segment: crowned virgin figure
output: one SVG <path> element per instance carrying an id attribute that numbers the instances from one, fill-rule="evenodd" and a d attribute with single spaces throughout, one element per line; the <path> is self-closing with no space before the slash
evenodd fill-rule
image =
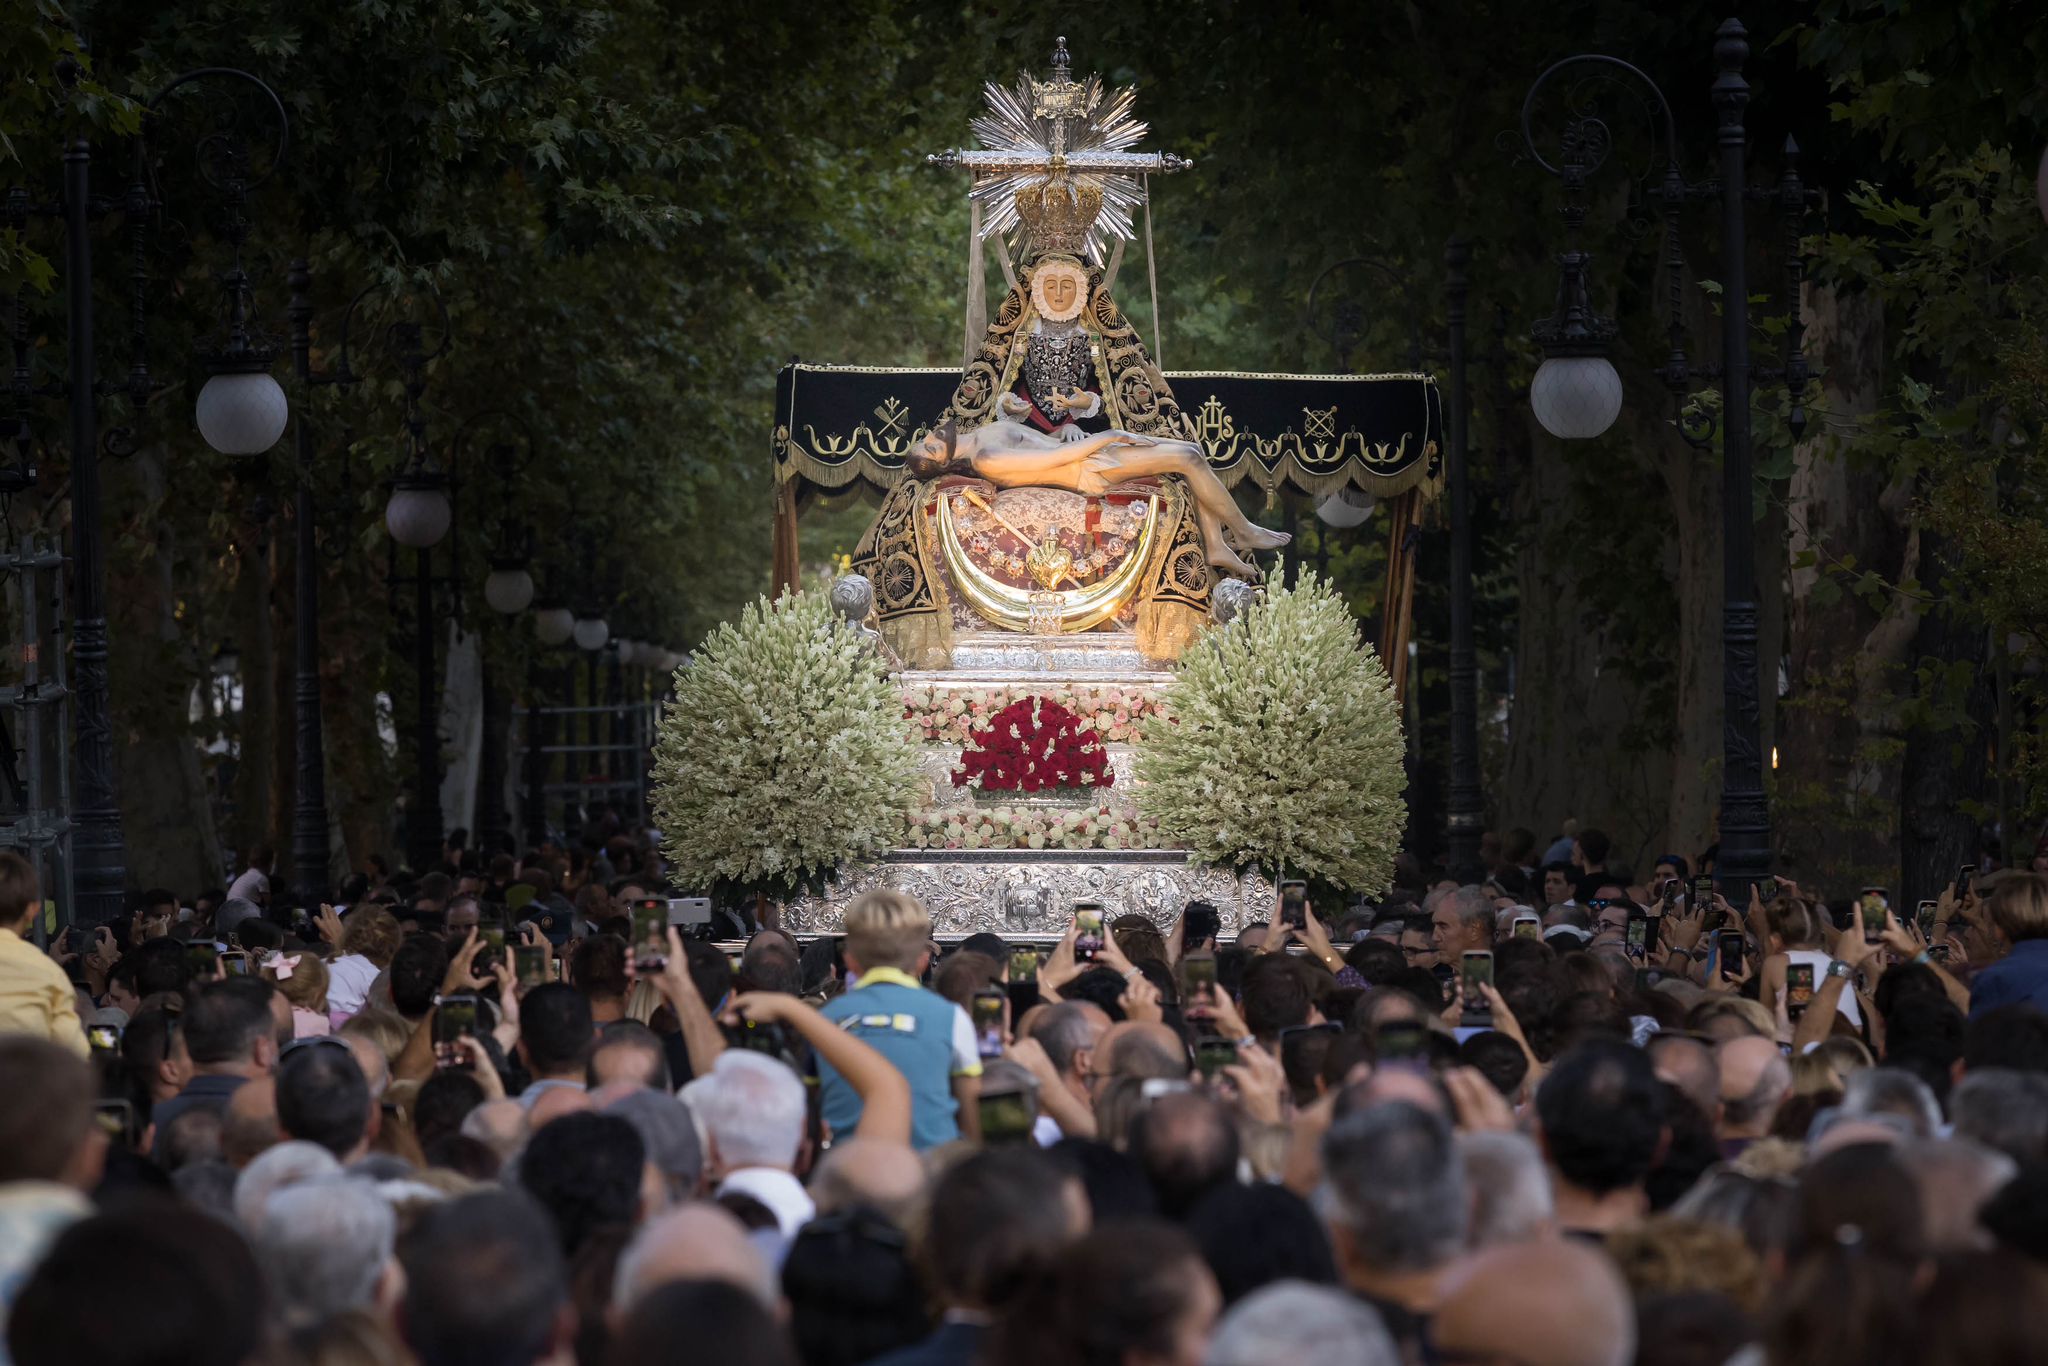
<path id="1" fill-rule="evenodd" d="M 875 581 L 881 627 L 906 659 L 942 668 L 956 623 L 1024 629 L 1023 590 L 990 581 L 982 537 L 957 534 L 961 513 L 1022 542 L 1037 536 L 1004 515 L 1000 490 L 1051 489 L 1083 496 L 1088 545 L 1098 524 L 1128 525 L 1117 566 L 1092 581 L 1071 566 L 1076 551 L 1047 534 L 1028 557 L 1042 597 L 1054 597 L 1067 629 L 1130 629 L 1147 657 L 1172 660 L 1208 623 L 1210 586 L 1219 576 L 1256 577 L 1250 555 L 1280 547 L 1288 537 L 1250 523 L 1216 476 L 1161 371 L 1109 292 L 1109 240 L 1130 238 L 1133 209 L 1144 203 L 1145 176 L 1185 168 L 1181 158 L 1128 151 L 1147 130 L 1132 114 L 1133 91 L 1104 92 L 1099 77 L 1073 81 L 1062 39 L 1049 82 L 1024 74 L 1014 88 L 986 87 L 989 112 L 972 125 L 984 148 L 932 158 L 972 170 L 977 240 L 990 239 L 1002 253 L 1011 286 L 969 357 L 950 404 L 915 441 L 901 478 L 856 552 L 854 566 Z M 1007 268 L 1012 236 L 1020 268 Z"/>

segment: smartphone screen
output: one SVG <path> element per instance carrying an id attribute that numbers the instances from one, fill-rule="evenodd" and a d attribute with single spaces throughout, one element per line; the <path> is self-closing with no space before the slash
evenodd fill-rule
<path id="1" fill-rule="evenodd" d="M 1717 957 L 1720 977 L 1732 980 L 1740 975 L 1744 962 L 1746 950 L 1745 936 L 1739 931 L 1721 931 L 1718 937 Z"/>
<path id="2" fill-rule="evenodd" d="M 1036 949 L 1012 949 L 1009 958 L 1007 981 L 1014 983 L 1035 982 L 1041 957 Z"/>
<path id="3" fill-rule="evenodd" d="M 1491 1006 L 1484 989 L 1492 986 L 1494 978 L 1494 961 L 1491 951 L 1467 951 L 1462 954 L 1460 968 L 1462 983 L 1463 1003 L 1461 1011 L 1462 1023 L 1469 1024 L 1490 1022 Z"/>
<path id="4" fill-rule="evenodd" d="M 1196 1067 L 1204 1078 L 1212 1078 L 1224 1068 L 1237 1062 L 1237 1049 L 1233 1041 L 1212 1035 L 1197 1038 L 1194 1049 Z"/>
<path id="5" fill-rule="evenodd" d="M 1181 962 L 1183 1010 L 1205 1009 L 1212 1006 L 1217 980 L 1216 962 L 1213 956 L 1205 953 L 1188 955 Z"/>
<path id="6" fill-rule="evenodd" d="M 251 963 L 247 952 L 235 951 L 222 956 L 226 972 L 230 976 L 248 976 L 251 972 Z"/>
<path id="7" fill-rule="evenodd" d="M 188 970 L 195 977 L 211 977 L 214 973 L 218 960 L 218 950 L 208 942 L 189 945 L 186 950 Z"/>
<path id="8" fill-rule="evenodd" d="M 1969 895 L 1971 891 L 1975 869 L 1974 865 L 1964 864 L 1959 867 L 1956 879 L 1956 893 L 1958 898 Z"/>
<path id="9" fill-rule="evenodd" d="M 1289 880 L 1280 883 L 1281 911 L 1282 924 L 1294 928 L 1305 928 L 1307 889 L 1305 881 Z"/>
<path id="10" fill-rule="evenodd" d="M 1625 940 L 1627 951 L 1631 957 L 1642 958 L 1646 952 L 1648 917 L 1631 915 L 1627 923 L 1625 934 Z"/>
<path id="11" fill-rule="evenodd" d="M 515 972 L 517 985 L 523 990 L 544 984 L 547 980 L 547 951 L 540 946 L 520 944 L 514 947 Z"/>
<path id="12" fill-rule="evenodd" d="M 1793 962 L 1786 965 L 1787 1013 L 1793 1018 L 1798 1018 L 1812 1001 L 1815 987 L 1815 969 L 1812 963 Z"/>
<path id="13" fill-rule="evenodd" d="M 1028 1143 L 1037 1117 L 1035 1100 L 1027 1090 L 980 1097 L 978 1108 L 982 1142 L 986 1144 Z"/>
<path id="14" fill-rule="evenodd" d="M 667 967 L 667 943 L 668 913 L 665 901 L 649 899 L 636 903 L 632 912 L 633 943 L 632 948 L 635 968 L 637 972 L 658 973 Z"/>
<path id="15" fill-rule="evenodd" d="M 474 1035 L 477 1021 L 477 1003 L 474 995 L 453 995 L 442 998 L 436 1012 L 434 1027 L 434 1043 L 437 1066 L 450 1067 L 460 1064 L 454 1047 L 460 1039 Z"/>
<path id="16" fill-rule="evenodd" d="M 1930 899 L 1923 899 L 1916 904 L 1915 913 L 1916 925 L 1922 938 L 1928 940 L 1933 938 L 1938 908 L 1938 901 Z"/>
<path id="17" fill-rule="evenodd" d="M 1887 907 L 1883 898 L 1866 890 L 1860 901 L 1860 914 L 1863 937 L 1866 943 L 1880 943 L 1886 925 Z"/>
<path id="18" fill-rule="evenodd" d="M 110 1140 L 126 1148 L 134 1148 L 140 1135 L 133 1105 L 128 1100 L 102 1099 L 96 1102 L 94 1108 L 95 1119 Z"/>
<path id="19" fill-rule="evenodd" d="M 1076 932 L 1074 948 L 1077 961 L 1090 962 L 1100 953 L 1104 944 L 1103 935 L 1104 915 L 1100 903 L 1082 902 L 1076 904 L 1074 909 Z"/>
<path id="20" fill-rule="evenodd" d="M 1713 880 L 1711 875 L 1702 874 L 1694 877 L 1692 883 L 1693 906 L 1696 910 L 1713 906 Z"/>
<path id="21" fill-rule="evenodd" d="M 90 1049 L 96 1053 L 119 1053 L 123 1030 L 117 1025 L 87 1025 L 86 1033 Z"/>
<path id="22" fill-rule="evenodd" d="M 1531 915 L 1522 915 L 1515 918 L 1512 925 L 1512 932 L 1515 937 L 1540 940 L 1541 936 L 1541 918 Z"/>
<path id="23" fill-rule="evenodd" d="M 1003 1027 L 1006 993 L 994 988 L 984 988 L 975 992 L 971 1000 L 971 1018 L 977 1041 L 978 1055 L 985 1060 L 1000 1058 L 1004 1050 Z"/>

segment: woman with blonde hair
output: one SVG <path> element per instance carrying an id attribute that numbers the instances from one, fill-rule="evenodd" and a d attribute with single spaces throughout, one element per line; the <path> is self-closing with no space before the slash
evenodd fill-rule
<path id="1" fill-rule="evenodd" d="M 1810 970 L 1813 993 L 1816 997 L 1834 958 L 1827 950 L 1821 914 L 1811 905 L 1798 897 L 1783 897 L 1766 908 L 1765 917 L 1768 930 L 1765 959 L 1762 964 L 1759 998 L 1766 1010 L 1775 1013 L 1781 997 L 1787 992 L 1788 967 L 1796 964 Z M 1843 990 L 1836 1013 L 1860 1034 L 1865 1025 L 1855 992 Z M 1861 932 L 1853 927 L 1847 933 Z"/>
<path id="2" fill-rule="evenodd" d="M 296 953 L 275 952 L 262 962 L 262 975 L 273 983 L 291 1005 L 294 1025 L 294 1037 L 299 1039 L 328 1035 L 332 1029 L 328 1011 L 329 978 L 326 964 L 311 951 L 302 950 Z"/>

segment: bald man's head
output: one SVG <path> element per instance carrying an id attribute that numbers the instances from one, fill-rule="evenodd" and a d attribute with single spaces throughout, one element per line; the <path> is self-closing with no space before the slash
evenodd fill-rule
<path id="1" fill-rule="evenodd" d="M 1717 1131 L 1722 1138 L 1767 1136 L 1778 1108 L 1793 1088 L 1791 1070 L 1777 1043 L 1770 1039 L 1746 1036 L 1727 1040 L 1717 1047 L 1716 1058 L 1720 1079 L 1719 1092 L 1722 1105 L 1722 1120 Z"/>
<path id="2" fill-rule="evenodd" d="M 862 1205 L 879 1211 L 900 1228 L 909 1229 L 914 1211 L 924 1192 L 927 1174 L 924 1163 L 915 1150 L 905 1143 L 857 1136 L 834 1144 L 812 1174 L 811 1191 L 820 1217 Z"/>
<path id="3" fill-rule="evenodd" d="M 1165 1024 L 1154 1022 L 1121 1021 L 1108 1026 L 1097 1046 L 1095 1070 L 1099 1076 L 1134 1076 L 1144 1078 L 1184 1079 L 1189 1071 L 1185 1045 L 1177 1034 Z"/>
<path id="4" fill-rule="evenodd" d="M 1636 1332 L 1632 1302 L 1623 1279 L 1607 1256 L 1567 1239 L 1496 1245 L 1465 1260 L 1451 1275 L 1434 1319 L 1433 1342 L 1444 1355 L 1462 1360 L 1510 1359 L 1520 1366 L 1627 1366 L 1634 1359 Z"/>
<path id="5" fill-rule="evenodd" d="M 1694 1038 L 1679 1034 L 1653 1035 L 1647 1049 L 1658 1079 L 1675 1087 L 1711 1121 L 1718 1115 L 1721 1103 L 1720 1072 L 1713 1046 Z"/>
<path id="6" fill-rule="evenodd" d="M 716 1205 L 697 1203 L 680 1206 L 645 1224 L 621 1256 L 614 1279 L 613 1309 L 622 1316 L 646 1293 L 660 1285 L 679 1280 L 710 1280 L 728 1282 L 751 1294 L 773 1313 L 781 1304 L 773 1273 L 736 1218 Z"/>

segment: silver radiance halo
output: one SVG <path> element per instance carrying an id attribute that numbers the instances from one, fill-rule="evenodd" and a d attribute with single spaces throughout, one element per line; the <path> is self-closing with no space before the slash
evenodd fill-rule
<path id="1" fill-rule="evenodd" d="M 1146 202 L 1146 176 L 1185 169 L 1193 163 L 1174 155 L 1130 150 L 1148 134 L 1148 125 L 1136 117 L 1134 88 L 1107 89 L 1099 74 L 1075 81 L 1064 36 L 1053 53 L 1051 78 L 1043 81 L 1026 72 L 1008 89 L 991 82 L 983 88 L 987 111 L 969 124 L 982 148 L 934 154 L 932 163 L 964 167 L 975 175 L 971 199 L 980 208 L 982 236 L 1007 235 L 1022 224 L 1019 202 L 1040 202 L 1047 191 L 1065 198 L 1070 208 L 1086 204 L 1072 249 L 1102 263 L 1108 238 L 1134 238 L 1133 213 Z"/>

